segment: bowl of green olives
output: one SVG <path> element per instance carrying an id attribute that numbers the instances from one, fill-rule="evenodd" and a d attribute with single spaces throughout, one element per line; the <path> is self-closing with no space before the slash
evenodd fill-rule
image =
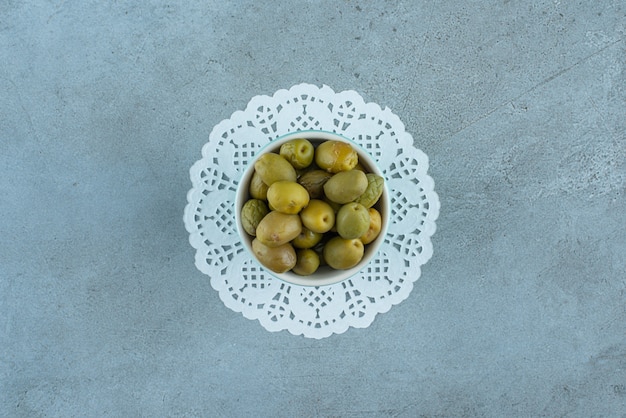
<path id="1" fill-rule="evenodd" d="M 351 140 L 338 134 L 326 131 L 310 130 L 291 133 L 277 138 L 258 151 L 244 172 L 238 184 L 235 205 L 236 226 L 244 246 L 254 259 L 270 274 L 289 283 L 308 286 L 330 285 L 348 279 L 366 267 L 378 251 L 385 238 L 389 220 L 390 202 L 385 179 L 376 162 L 364 149 Z"/>

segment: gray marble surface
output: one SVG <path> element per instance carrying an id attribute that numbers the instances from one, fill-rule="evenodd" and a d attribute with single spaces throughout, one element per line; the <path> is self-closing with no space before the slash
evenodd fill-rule
<path id="1" fill-rule="evenodd" d="M 236 417 L 626 416 L 626 50 L 625 46 L 626 4 L 622 1 L 353 1 L 55 1 L 4 0 L 0 10 L 0 417 L 197 417 L 213 416 Z M 304 82 L 352 91 L 397 113 L 426 155 L 441 203 L 433 256 L 408 299 L 376 319 L 372 326 L 318 341 L 267 330 L 225 307 L 205 276 L 196 269 L 182 217 L 190 182 L 188 174 L 213 126 L 245 106 L 250 98 Z"/>

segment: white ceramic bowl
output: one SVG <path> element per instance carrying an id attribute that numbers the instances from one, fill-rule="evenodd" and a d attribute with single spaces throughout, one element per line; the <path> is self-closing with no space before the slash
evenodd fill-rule
<path id="1" fill-rule="evenodd" d="M 250 162 L 239 182 L 236 194 L 235 210 L 237 230 L 241 239 L 251 258 L 255 260 L 268 273 L 286 282 L 298 285 L 311 286 L 320 286 L 338 283 L 351 277 L 363 269 L 375 255 L 383 242 L 388 228 L 390 208 L 389 196 L 386 183 L 382 194 L 378 202 L 374 207 L 380 212 L 382 220 L 380 235 L 374 241 L 365 246 L 365 250 L 362 260 L 352 268 L 344 270 L 338 270 L 322 265 L 314 274 L 307 276 L 298 275 L 292 272 L 276 273 L 266 268 L 259 263 L 252 250 L 252 237 L 246 233 L 242 226 L 240 214 L 244 203 L 250 198 L 248 190 L 250 181 L 254 171 L 254 163 L 262 154 L 270 152 L 278 153 L 281 145 L 286 142 L 296 138 L 306 138 L 315 146 L 324 141 L 333 140 L 349 143 L 356 151 L 360 162 L 367 172 L 371 172 L 384 177 L 373 159 L 364 149 L 354 142 L 342 136 L 331 132 L 310 130 L 308 131 L 300 131 L 282 136 L 271 142 L 261 149 Z"/>

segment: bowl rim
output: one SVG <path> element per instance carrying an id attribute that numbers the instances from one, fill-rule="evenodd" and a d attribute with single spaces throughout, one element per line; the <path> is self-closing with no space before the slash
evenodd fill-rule
<path id="1" fill-rule="evenodd" d="M 315 278 L 315 273 L 310 276 L 302 276 L 290 271 L 283 273 L 277 273 L 263 266 L 253 253 L 251 243 L 253 238 L 246 233 L 241 222 L 240 210 L 246 200 L 250 198 L 247 189 L 243 189 L 244 185 L 248 185 L 252 175 L 254 164 L 262 154 L 278 150 L 282 144 L 292 139 L 303 138 L 310 140 L 337 140 L 348 143 L 355 148 L 359 156 L 363 155 L 366 161 L 359 161 L 366 166 L 369 172 L 385 177 L 374 158 L 359 144 L 339 133 L 323 130 L 308 129 L 288 133 L 277 137 L 258 149 L 245 167 L 238 180 L 234 207 L 237 232 L 245 250 L 256 265 L 269 275 L 289 284 L 313 287 L 326 286 L 342 282 L 356 275 L 369 265 L 371 261 L 377 254 L 385 239 L 388 229 L 391 210 L 387 179 L 385 179 L 380 202 L 381 211 L 381 230 L 377 238 L 366 246 L 366 253 L 358 264 L 350 269 L 340 270 L 326 270 L 333 272 L 326 277 Z"/>

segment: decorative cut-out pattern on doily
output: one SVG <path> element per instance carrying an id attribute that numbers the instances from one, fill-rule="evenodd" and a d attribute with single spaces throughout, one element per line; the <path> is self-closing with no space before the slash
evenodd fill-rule
<path id="1" fill-rule="evenodd" d="M 190 169 L 192 188 L 188 191 L 184 220 L 191 245 L 196 249 L 195 262 L 198 269 L 209 277 L 211 284 L 227 307 L 253 320 L 258 320 L 265 329 L 272 331 L 286 330 L 293 334 L 318 339 L 345 332 L 349 327 L 367 328 L 378 313 L 384 313 L 407 298 L 421 273 L 420 267 L 431 258 L 433 251 L 431 240 L 440 208 L 433 180 L 428 174 L 428 157 L 413 145 L 413 139 L 396 115 L 374 103 L 365 103 L 362 97 L 354 91 L 335 92 L 327 86 L 300 84 L 286 90 L 280 90 L 272 96 L 257 96 L 251 99 L 244 111 L 237 111 L 214 127 L 202 151 L 202 157 Z M 246 167 L 259 149 L 280 136 L 300 130 L 318 130 L 335 132 L 351 139 L 369 152 L 377 162 L 386 179 L 391 201 L 391 220 L 385 240 L 376 257 L 358 274 L 338 284 L 319 287 L 309 287 L 290 284 L 271 276 L 244 250 L 236 231 L 234 207 L 237 184 Z"/>

